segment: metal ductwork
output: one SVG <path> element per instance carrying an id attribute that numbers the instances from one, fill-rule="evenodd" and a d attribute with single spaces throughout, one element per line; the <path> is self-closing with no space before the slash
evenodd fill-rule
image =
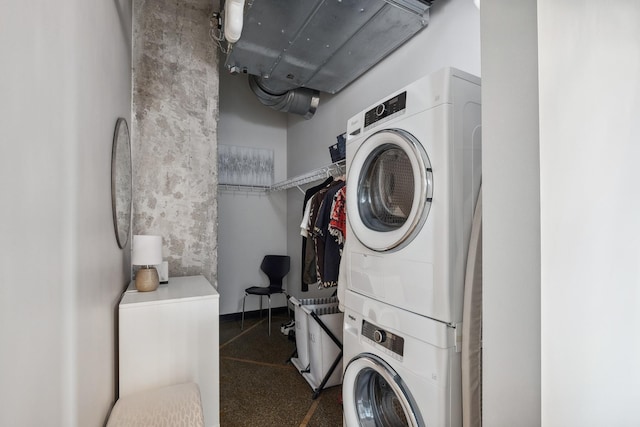
<path id="1" fill-rule="evenodd" d="M 298 87 L 289 89 L 284 91 L 278 90 L 270 90 L 268 86 L 268 82 L 261 78 L 253 75 L 248 76 L 250 87 L 262 104 L 278 111 L 301 115 L 306 119 L 311 119 L 319 105 L 319 91 L 307 88 Z"/>
<path id="2" fill-rule="evenodd" d="M 234 24 L 227 30 L 229 38 L 221 34 L 214 38 L 226 55 L 225 67 L 232 74 L 241 73 L 248 74 L 251 87 L 261 103 L 279 111 L 302 115 L 307 119 L 312 117 L 319 104 L 319 92 L 337 93 L 428 25 L 431 0 L 225 0 L 223 4 Z M 228 44 L 226 48 L 219 43 L 225 40 Z"/>

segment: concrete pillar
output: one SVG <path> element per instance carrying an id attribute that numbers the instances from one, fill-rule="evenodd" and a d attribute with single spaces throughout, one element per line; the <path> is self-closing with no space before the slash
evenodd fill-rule
<path id="1" fill-rule="evenodd" d="M 133 234 L 158 234 L 163 236 L 163 258 L 169 262 L 169 276 L 203 274 L 211 283 L 216 283 L 217 273 L 217 159 L 218 79 L 218 49 L 209 36 L 209 17 L 213 4 L 207 0 L 151 0 L 134 0 L 132 126 L 133 176 L 134 187 L 133 210 Z"/>

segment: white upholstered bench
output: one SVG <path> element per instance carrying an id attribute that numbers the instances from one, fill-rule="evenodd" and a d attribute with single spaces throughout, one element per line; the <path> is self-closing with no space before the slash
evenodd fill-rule
<path id="1" fill-rule="evenodd" d="M 186 383 L 184 384 L 174 385 L 122 397 L 116 402 L 108 420 L 107 427 L 204 427 L 204 420 L 200 393 L 198 385 L 194 383 Z"/>

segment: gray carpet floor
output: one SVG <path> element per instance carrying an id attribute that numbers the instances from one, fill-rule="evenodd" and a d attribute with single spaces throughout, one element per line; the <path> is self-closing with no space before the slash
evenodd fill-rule
<path id="1" fill-rule="evenodd" d="M 245 319 L 244 331 L 240 331 L 240 320 L 220 321 L 220 419 L 222 427 L 251 427 L 262 426 L 285 427 L 337 427 L 342 425 L 341 385 L 322 390 L 316 399 L 312 398 L 314 391 L 288 360 L 295 350 L 295 343 L 280 332 L 280 325 L 289 321 L 287 314 L 275 315 L 272 320 L 272 334 L 268 336 L 268 322 L 266 316 Z"/>

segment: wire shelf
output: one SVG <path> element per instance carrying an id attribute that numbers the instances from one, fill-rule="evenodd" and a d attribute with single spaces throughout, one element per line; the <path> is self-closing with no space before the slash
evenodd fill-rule
<path id="1" fill-rule="evenodd" d="M 301 185 L 321 180 L 332 176 L 343 175 L 345 172 L 345 160 L 341 160 L 328 165 L 314 170 L 307 173 L 290 178 L 272 185 L 269 189 L 269 191 L 280 191 L 295 187 L 300 188 Z"/>
<path id="2" fill-rule="evenodd" d="M 226 192 L 262 193 L 287 190 L 294 187 L 303 191 L 299 186 L 327 178 L 331 176 L 345 175 L 345 160 L 341 160 L 301 175 L 296 176 L 274 184 L 270 186 L 232 185 L 234 184 L 218 184 L 218 190 Z"/>
<path id="3" fill-rule="evenodd" d="M 239 185 L 231 184 L 218 184 L 218 190 L 222 192 L 230 192 L 237 193 L 235 192 L 254 193 L 266 193 L 270 187 L 266 186 Z"/>

